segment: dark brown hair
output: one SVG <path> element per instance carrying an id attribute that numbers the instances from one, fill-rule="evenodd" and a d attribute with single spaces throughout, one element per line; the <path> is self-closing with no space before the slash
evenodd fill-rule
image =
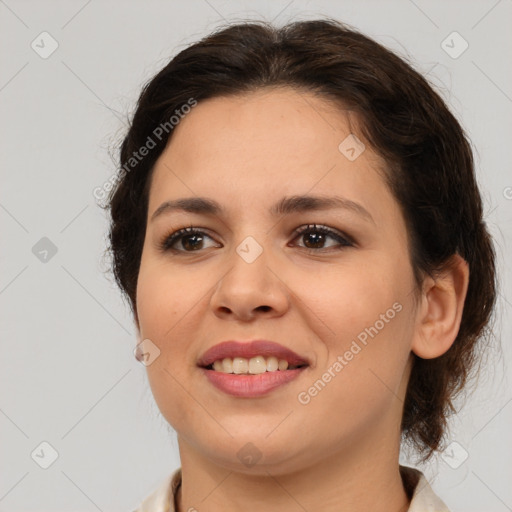
<path id="1" fill-rule="evenodd" d="M 127 134 L 120 147 L 120 174 L 107 202 L 112 216 L 109 237 L 114 276 L 136 316 L 136 288 L 145 233 L 149 187 L 153 167 L 172 134 L 172 129 L 159 139 L 154 136 L 155 128 L 165 123 L 192 98 L 198 102 L 208 98 L 241 94 L 267 87 L 287 86 L 312 92 L 342 105 L 356 113 L 361 135 L 387 163 L 386 176 L 390 188 L 402 209 L 408 230 L 411 262 L 418 285 L 425 275 L 435 275 L 449 265 L 451 256 L 458 253 L 469 263 L 470 277 L 459 333 L 451 348 L 442 357 L 426 360 L 415 356 L 405 400 L 402 421 L 403 440 L 411 443 L 426 460 L 439 448 L 447 427 L 447 417 L 454 411 L 453 400 L 464 387 L 477 360 L 478 340 L 489 334 L 489 324 L 495 301 L 495 256 L 491 240 L 483 220 L 482 203 L 475 177 L 472 151 L 463 130 L 444 102 L 423 77 L 401 58 L 356 30 L 330 19 L 292 23 L 280 29 L 264 22 L 249 22 L 224 27 L 182 51 L 144 86 Z M 149 141 L 155 144 L 141 161 L 132 156 Z"/>

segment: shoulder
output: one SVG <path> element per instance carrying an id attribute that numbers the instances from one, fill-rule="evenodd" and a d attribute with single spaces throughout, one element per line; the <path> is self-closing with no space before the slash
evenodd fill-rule
<path id="1" fill-rule="evenodd" d="M 445 503 L 436 495 L 425 476 L 420 470 L 406 466 L 400 466 L 400 472 L 406 489 L 411 499 L 410 506 L 408 512 L 450 512 Z"/>
<path id="2" fill-rule="evenodd" d="M 151 494 L 144 499 L 137 509 L 132 512 L 175 512 L 174 503 L 174 496 L 181 482 L 181 468 L 177 468 L 172 474 L 165 478 Z"/>

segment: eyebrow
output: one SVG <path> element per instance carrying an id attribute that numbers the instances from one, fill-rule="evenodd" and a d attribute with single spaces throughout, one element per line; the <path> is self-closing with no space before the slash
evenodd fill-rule
<path id="1" fill-rule="evenodd" d="M 345 198 L 337 196 L 294 195 L 283 198 L 272 206 L 269 211 L 272 216 L 288 215 L 294 213 L 299 213 L 318 210 L 339 209 L 349 210 L 374 223 L 376 223 L 371 215 L 361 204 Z M 219 203 L 212 199 L 201 197 L 191 197 L 167 201 L 161 204 L 151 216 L 151 221 L 164 214 L 179 211 L 198 214 L 217 215 L 224 213 L 224 209 Z"/>

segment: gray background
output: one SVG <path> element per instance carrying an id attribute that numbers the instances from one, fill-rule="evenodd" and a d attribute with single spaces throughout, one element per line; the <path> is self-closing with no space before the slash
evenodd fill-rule
<path id="1" fill-rule="evenodd" d="M 120 141 L 141 86 L 178 51 L 227 20 L 262 18 L 280 23 L 327 14 L 355 26 L 407 58 L 436 86 L 467 130 L 475 148 L 478 176 L 484 197 L 488 224 L 496 240 L 502 284 L 494 332 L 504 348 L 492 345 L 476 391 L 452 423 L 451 448 L 423 469 L 434 487 L 454 512 L 503 512 L 512 510 L 512 394 L 510 382 L 511 292 L 510 253 L 512 209 L 511 96 L 512 0 L 454 1 L 239 1 L 205 0 L 175 1 L 30 1 L 0 0 L 0 75 L 1 169 L 0 210 L 1 241 L 0 266 L 0 511 L 129 511 L 179 464 L 175 433 L 167 426 L 154 403 L 142 364 L 134 360 L 135 330 L 127 307 L 106 271 L 109 262 L 103 258 L 107 222 L 92 193 L 116 171 L 108 151 Z M 48 470 L 39 466 L 50 462 L 51 450 L 39 444 L 46 440 L 59 454 Z M 459 53 L 464 42 L 451 34 L 456 30 L 470 46 L 455 59 L 444 50 Z M 45 31 L 59 44 L 55 52 L 42 59 L 52 44 Z M 41 238 L 47 237 L 58 251 L 53 255 L 48 241 Z"/>

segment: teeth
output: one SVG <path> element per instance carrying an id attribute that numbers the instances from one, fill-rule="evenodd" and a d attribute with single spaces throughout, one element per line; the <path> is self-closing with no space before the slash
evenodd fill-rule
<path id="1" fill-rule="evenodd" d="M 257 356 L 250 359 L 249 362 L 248 368 L 248 372 L 252 374 L 256 374 L 265 373 L 267 370 L 267 364 L 265 358 L 260 356 Z"/>
<path id="2" fill-rule="evenodd" d="M 248 362 L 247 359 L 243 358 L 234 358 L 232 364 L 232 368 L 234 373 L 237 374 L 247 373 L 249 368 Z"/>
<path id="3" fill-rule="evenodd" d="M 259 374 L 278 370 L 283 371 L 289 368 L 289 364 L 285 359 L 278 360 L 274 355 L 266 358 L 263 356 L 256 356 L 250 359 L 239 357 L 232 358 L 227 358 L 220 360 L 216 360 L 213 364 L 213 370 L 224 373 L 245 374 Z M 293 369 L 299 367 L 291 365 L 289 369 Z"/>
<path id="4" fill-rule="evenodd" d="M 267 366 L 267 371 L 275 371 L 277 370 L 279 366 L 279 362 L 277 358 L 273 356 L 268 358 L 267 358 L 266 362 Z"/>
<path id="5" fill-rule="evenodd" d="M 223 361 L 221 360 L 216 360 L 213 364 L 213 369 L 216 371 L 224 371 L 223 368 L 224 368 Z"/>

